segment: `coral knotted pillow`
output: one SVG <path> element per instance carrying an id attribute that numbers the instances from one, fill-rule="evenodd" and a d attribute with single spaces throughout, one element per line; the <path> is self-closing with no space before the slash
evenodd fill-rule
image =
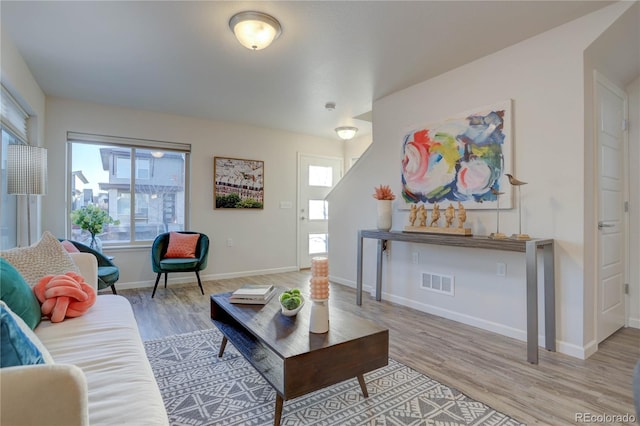
<path id="1" fill-rule="evenodd" d="M 41 310 L 42 314 L 50 318 L 52 323 L 61 322 L 66 318 L 77 317 L 83 314 L 95 303 L 96 297 L 95 292 L 91 286 L 85 283 L 84 278 L 78 274 L 73 272 L 68 272 L 63 275 L 48 275 L 42 278 L 33 289 L 37 298 L 42 305 Z"/>
<path id="2" fill-rule="evenodd" d="M 183 234 L 175 232 L 170 232 L 169 242 L 165 256 L 165 258 L 195 258 L 196 247 L 200 234 Z"/>

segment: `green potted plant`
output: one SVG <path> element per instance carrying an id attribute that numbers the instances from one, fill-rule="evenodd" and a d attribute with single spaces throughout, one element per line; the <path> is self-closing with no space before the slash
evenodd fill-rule
<path id="1" fill-rule="evenodd" d="M 91 238 L 89 245 L 93 250 L 101 251 L 101 243 L 96 236 L 102 233 L 105 225 L 110 224 L 118 225 L 121 221 L 115 220 L 109 216 L 107 212 L 96 205 L 90 204 L 77 210 L 72 211 L 71 216 L 72 223 L 79 226 L 83 230 L 90 232 Z"/>

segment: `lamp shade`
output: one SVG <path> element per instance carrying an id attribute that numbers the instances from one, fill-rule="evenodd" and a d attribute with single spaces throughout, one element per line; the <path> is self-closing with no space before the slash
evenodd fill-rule
<path id="1" fill-rule="evenodd" d="M 339 138 L 343 140 L 349 140 L 353 138 L 357 132 L 359 130 L 355 127 L 347 126 L 342 126 L 344 127 L 339 127 L 335 129 L 336 132 Z"/>
<path id="2" fill-rule="evenodd" d="M 14 144 L 8 145 L 7 158 L 7 194 L 45 195 L 47 191 L 47 149 L 40 147 L 28 145 Z"/>
<path id="3" fill-rule="evenodd" d="M 279 22 L 273 17 L 264 13 L 252 11 L 245 11 L 237 14 L 232 17 L 229 22 L 229 27 L 234 33 L 239 42 L 244 46 L 252 50 L 260 50 L 269 46 L 281 33 L 281 27 Z"/>

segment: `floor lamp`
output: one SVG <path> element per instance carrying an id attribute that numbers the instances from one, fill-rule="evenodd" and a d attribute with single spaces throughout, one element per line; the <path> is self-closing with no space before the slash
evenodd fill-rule
<path id="1" fill-rule="evenodd" d="M 30 145 L 14 144 L 9 144 L 7 154 L 7 194 L 27 195 L 27 226 L 28 244 L 31 245 L 31 234 L 30 201 L 31 195 L 45 195 L 47 190 L 47 149 L 40 147 Z"/>

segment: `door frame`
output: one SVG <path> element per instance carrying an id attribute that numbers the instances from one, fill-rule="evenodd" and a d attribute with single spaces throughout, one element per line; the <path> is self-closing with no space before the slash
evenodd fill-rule
<path id="1" fill-rule="evenodd" d="M 627 92 L 619 87 L 598 70 L 593 71 L 593 108 L 594 118 L 593 123 L 595 159 L 595 197 L 593 230 L 595 237 L 596 263 L 595 261 L 594 312 L 595 336 L 596 348 L 600 341 L 600 316 L 601 272 L 600 267 L 602 238 L 597 226 L 600 213 L 600 169 L 599 130 L 601 113 L 598 104 L 598 88 L 599 84 L 614 92 L 624 100 L 623 113 L 623 121 L 629 123 L 628 98 Z M 622 135 L 623 154 L 622 167 L 623 191 L 624 203 L 628 207 L 629 199 L 629 145 L 628 124 Z M 624 283 L 629 284 L 630 269 L 629 262 L 630 243 L 629 232 L 629 213 L 628 208 L 623 211 L 624 240 L 623 245 L 623 264 Z M 624 328 L 629 326 L 630 303 L 629 294 L 625 292 L 624 297 Z"/>
<path id="2" fill-rule="evenodd" d="M 297 161 L 296 170 L 297 174 L 296 179 L 296 217 L 295 215 L 296 223 L 296 266 L 298 270 L 301 270 L 301 224 L 300 217 L 302 205 L 301 204 L 301 165 L 302 157 L 311 157 L 328 160 L 339 160 L 340 163 L 339 178 L 334 184 L 332 189 L 335 188 L 338 183 L 344 176 L 344 158 L 335 156 L 322 155 L 300 152 L 297 153 Z"/>

